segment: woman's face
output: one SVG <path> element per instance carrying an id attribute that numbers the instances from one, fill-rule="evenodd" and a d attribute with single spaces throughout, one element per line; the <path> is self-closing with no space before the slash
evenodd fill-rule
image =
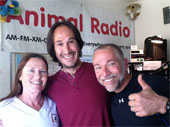
<path id="1" fill-rule="evenodd" d="M 48 76 L 48 72 L 46 64 L 39 58 L 33 58 L 29 59 L 27 63 L 24 68 L 23 67 L 22 73 L 19 79 L 22 83 L 23 87 L 23 92 L 30 93 L 41 93 L 43 90 L 45 88 Z"/>

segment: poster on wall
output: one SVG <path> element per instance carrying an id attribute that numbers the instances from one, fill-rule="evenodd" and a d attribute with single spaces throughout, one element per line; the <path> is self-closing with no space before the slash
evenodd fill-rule
<path id="1" fill-rule="evenodd" d="M 13 81 L 19 65 L 21 61 L 22 58 L 24 58 L 22 57 L 28 53 L 24 53 L 12 52 L 11 55 L 11 68 L 12 72 L 11 77 L 11 81 Z M 48 74 L 49 76 L 54 74 L 59 71 L 61 67 L 58 65 L 58 63 L 52 61 L 50 56 L 47 54 L 40 54 L 44 56 L 47 61 L 48 65 Z M 12 85 L 12 82 L 11 83 Z"/>
<path id="2" fill-rule="evenodd" d="M 18 0 L 20 9 L 21 8 L 22 12 L 20 16 L 7 16 L 7 19 L 5 23 L 3 23 L 1 29 L 3 37 L 2 38 L 2 46 L 4 51 L 11 52 L 22 52 L 20 53 L 31 52 L 43 53 L 47 54 L 46 48 L 47 38 L 47 34 L 50 28 L 54 22 L 62 21 L 66 19 L 70 21 L 78 28 L 81 33 L 82 37 L 84 41 L 83 55 L 92 55 L 95 48 L 101 44 L 108 43 L 114 43 L 120 46 L 127 58 L 129 58 L 130 51 L 130 46 L 134 41 L 133 37 L 134 33 L 133 28 L 133 24 L 124 14 L 120 14 L 100 8 L 92 7 L 77 3 L 73 2 L 52 0 L 50 1 L 44 1 L 40 2 L 36 0 L 29 0 L 25 1 L 21 0 Z"/>
<path id="3" fill-rule="evenodd" d="M 47 61 L 48 65 L 48 72 L 49 76 L 54 74 L 59 71 L 61 67 L 56 63 L 52 61 L 50 56 L 47 54 L 40 54 L 44 56 Z M 12 57 L 13 56 L 14 57 L 14 61 L 12 61 L 12 65 L 14 69 L 13 68 L 15 74 L 17 70 L 20 62 L 24 55 L 28 54 L 26 53 L 13 53 Z"/>
<path id="4" fill-rule="evenodd" d="M 12 53 L 11 54 L 11 71 L 12 69 L 11 81 L 13 81 L 19 65 L 23 56 L 27 54 L 28 53 L 18 53 L 14 52 Z M 48 65 L 48 75 L 50 76 L 58 72 L 61 68 L 58 63 L 52 61 L 50 56 L 47 54 L 40 54 L 44 56 L 47 61 Z M 83 55 L 81 58 L 81 59 L 83 62 L 87 62 L 92 63 L 92 56 L 87 55 Z M 0 69 L 0 73 L 1 75 L 1 71 Z M 12 85 L 12 82 L 11 83 Z"/>

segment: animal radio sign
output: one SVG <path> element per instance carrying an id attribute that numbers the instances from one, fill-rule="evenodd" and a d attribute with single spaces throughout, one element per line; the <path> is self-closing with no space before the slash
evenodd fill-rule
<path id="1" fill-rule="evenodd" d="M 21 10 L 21 15 L 17 16 L 13 16 L 9 15 L 6 19 L 7 22 L 1 23 L 1 34 L 2 32 L 1 41 L 1 49 L 11 52 L 31 52 L 46 53 L 47 34 L 50 28 L 54 22 L 57 22 L 67 20 L 71 21 L 79 30 L 85 43 L 83 50 L 83 55 L 91 55 L 96 47 L 101 44 L 108 43 L 114 43 L 120 46 L 124 52 L 129 54 L 130 45 L 134 42 L 133 35 L 134 34 L 133 27 L 133 23 L 124 14 L 120 14 L 99 8 L 92 7 L 88 7 L 84 5 L 71 2 L 59 2 L 52 0 L 50 2 L 46 1 L 41 2 L 30 0 L 25 1 L 21 0 L 18 0 Z"/>

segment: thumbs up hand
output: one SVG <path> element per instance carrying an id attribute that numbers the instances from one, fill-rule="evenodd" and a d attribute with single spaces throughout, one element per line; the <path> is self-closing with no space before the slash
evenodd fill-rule
<path id="1" fill-rule="evenodd" d="M 161 96 L 160 96 L 152 90 L 152 88 L 142 79 L 142 75 L 139 75 L 138 77 L 138 81 L 141 87 L 142 87 L 142 91 L 138 93 L 134 93 L 130 95 L 129 96 L 129 101 L 128 105 L 130 106 L 131 111 L 136 113 L 136 117 L 137 116 L 141 117 L 148 116 L 155 114 L 159 112 L 159 113 L 164 114 L 166 111 L 166 103 L 168 102 L 168 98 Z"/>

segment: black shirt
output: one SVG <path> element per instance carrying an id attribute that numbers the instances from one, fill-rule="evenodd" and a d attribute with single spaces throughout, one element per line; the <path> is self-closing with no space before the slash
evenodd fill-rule
<path id="1" fill-rule="evenodd" d="M 112 116 L 116 126 L 161 126 L 165 125 L 161 118 L 156 114 L 151 116 L 145 117 L 137 117 L 134 112 L 133 113 L 130 109 L 130 107 L 128 104 L 128 97 L 130 94 L 140 92 L 142 89 L 137 80 L 138 75 L 134 75 L 131 80 L 128 84 L 124 90 L 119 93 L 113 93 L 112 99 L 111 100 Z M 146 83 L 148 83 L 151 87 L 157 94 L 169 97 L 169 87 L 170 89 L 169 81 L 166 79 L 160 76 L 156 75 L 143 75 L 143 79 L 144 79 Z M 165 114 L 168 116 L 169 117 L 169 114 Z M 169 118 L 167 119 L 169 120 Z"/>

